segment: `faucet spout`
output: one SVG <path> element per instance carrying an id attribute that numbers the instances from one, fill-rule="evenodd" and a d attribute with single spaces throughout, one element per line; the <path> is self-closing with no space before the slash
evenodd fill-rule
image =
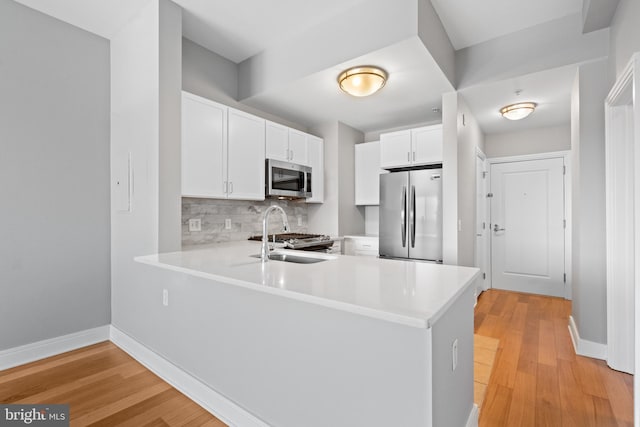
<path id="1" fill-rule="evenodd" d="M 262 239 L 261 258 L 262 262 L 266 262 L 269 260 L 268 256 L 269 252 L 268 245 L 268 220 L 270 213 L 276 210 L 280 211 L 282 219 L 284 231 L 286 232 L 289 231 L 289 227 L 288 220 L 286 213 L 281 207 L 276 205 L 273 205 L 265 210 L 263 217 L 263 230 Z"/>

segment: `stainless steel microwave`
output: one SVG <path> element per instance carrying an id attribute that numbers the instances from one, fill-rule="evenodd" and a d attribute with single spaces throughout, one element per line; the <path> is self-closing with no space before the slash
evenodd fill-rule
<path id="1" fill-rule="evenodd" d="M 266 197 L 296 198 L 310 198 L 312 195 L 312 168 L 308 166 L 291 163 L 273 159 L 266 159 L 266 173 Z"/>

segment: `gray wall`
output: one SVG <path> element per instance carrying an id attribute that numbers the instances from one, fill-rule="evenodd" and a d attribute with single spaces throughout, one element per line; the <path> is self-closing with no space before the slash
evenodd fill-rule
<path id="1" fill-rule="evenodd" d="M 458 165 L 457 169 L 458 173 L 457 191 L 458 197 L 458 217 L 461 227 L 458 231 L 458 265 L 475 266 L 476 212 L 476 165 L 477 149 L 484 150 L 484 135 L 479 125 L 462 96 L 458 95 L 458 113 L 464 115 L 464 120 L 460 121 L 458 129 L 458 150 L 457 155 Z"/>
<path id="2" fill-rule="evenodd" d="M 571 127 L 568 125 L 564 125 L 522 130 L 524 131 L 502 133 L 498 134 L 487 134 L 485 140 L 485 153 L 488 158 L 514 156 L 542 153 L 569 150 L 571 149 Z"/>
<path id="3" fill-rule="evenodd" d="M 238 101 L 238 65 L 231 61 L 183 37 L 182 42 L 182 86 L 183 90 L 255 115 L 302 131 L 307 132 L 307 128 L 298 124 L 239 102 Z"/>
<path id="4" fill-rule="evenodd" d="M 0 5 L 0 198 L 2 206 L 0 216 L 0 350 L 6 349 L 103 325 L 110 324 L 109 187 L 109 41 L 11 1 L 3 0 Z"/>
<path id="5" fill-rule="evenodd" d="M 363 142 L 364 138 L 363 133 L 340 122 L 333 122 L 313 128 L 313 133 L 320 136 L 324 139 L 324 164 L 325 168 L 324 177 L 324 203 L 308 205 L 309 231 L 315 233 L 337 235 L 364 234 L 365 228 L 364 207 L 355 206 L 355 144 Z"/>
<path id="6" fill-rule="evenodd" d="M 474 266 L 475 262 L 476 188 L 476 179 L 475 166 L 477 149 L 484 150 L 484 135 L 478 123 L 461 95 L 455 91 L 443 95 L 443 236 L 443 260 L 444 264 Z"/>
<path id="7" fill-rule="evenodd" d="M 620 74 L 629 61 L 632 54 L 636 52 L 640 52 L 640 27 L 638 24 L 638 16 L 640 16 L 640 2 L 637 0 L 620 0 L 616 13 L 611 25 L 610 32 L 610 41 L 609 72 L 611 85 Z"/>
<path id="8" fill-rule="evenodd" d="M 572 93 L 572 162 L 574 166 L 572 172 L 573 185 L 572 192 L 572 314 L 581 338 L 598 343 L 606 343 L 606 245 L 605 222 L 605 141 L 604 100 L 609 88 L 606 79 L 607 64 L 605 60 L 579 66 Z"/>

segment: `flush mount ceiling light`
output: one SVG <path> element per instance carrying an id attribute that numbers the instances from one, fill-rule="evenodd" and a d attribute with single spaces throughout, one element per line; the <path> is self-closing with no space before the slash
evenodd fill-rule
<path id="1" fill-rule="evenodd" d="M 346 70 L 339 75 L 338 80 L 341 89 L 345 92 L 353 96 L 360 97 L 368 96 L 373 94 L 382 88 L 385 84 L 388 76 L 386 72 L 380 68 L 372 66 L 358 66 Z"/>
<path id="2" fill-rule="evenodd" d="M 525 118 L 531 114 L 536 108 L 537 104 L 533 102 L 522 102 L 524 103 L 519 103 L 508 105 L 500 109 L 501 115 L 507 119 L 512 120 L 520 120 Z"/>

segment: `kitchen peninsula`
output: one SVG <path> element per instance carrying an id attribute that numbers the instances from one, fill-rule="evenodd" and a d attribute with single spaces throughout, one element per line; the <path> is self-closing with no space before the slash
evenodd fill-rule
<path id="1" fill-rule="evenodd" d="M 473 283 L 479 272 L 473 268 L 328 254 L 312 255 L 325 260 L 307 265 L 273 260 L 265 263 L 252 256 L 260 253 L 260 242 L 231 242 L 198 249 L 135 258 L 148 282 L 149 293 L 158 296 L 143 308 L 147 322 L 141 322 L 132 337 L 267 425 L 278 426 L 455 426 L 476 425 L 477 411 L 473 404 Z"/>

